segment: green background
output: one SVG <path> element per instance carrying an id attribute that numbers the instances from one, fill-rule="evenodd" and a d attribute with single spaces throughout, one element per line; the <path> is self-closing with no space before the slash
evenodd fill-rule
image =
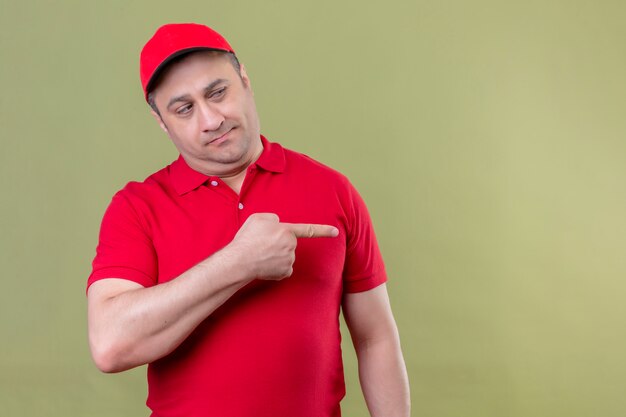
<path id="1" fill-rule="evenodd" d="M 626 413 L 626 255 L 626 3 L 622 1 L 328 1 L 302 2 L 282 0 L 249 1 L 0 1 L 0 203 L 0 416 L 145 416 L 145 368 L 118 375 L 99 374 L 87 349 L 85 283 L 95 251 L 100 219 L 113 193 L 130 180 L 140 180 L 175 159 L 176 151 L 149 114 L 138 80 L 139 48 L 161 23 L 195 21 L 212 25 L 228 38 L 251 75 L 265 135 L 347 173 L 368 203 L 390 275 L 389 291 L 401 336 L 411 384 L 414 416 L 623 417 Z M 343 406 L 345 416 L 366 416 L 356 377 L 354 352 L 344 345 L 348 390 Z"/>

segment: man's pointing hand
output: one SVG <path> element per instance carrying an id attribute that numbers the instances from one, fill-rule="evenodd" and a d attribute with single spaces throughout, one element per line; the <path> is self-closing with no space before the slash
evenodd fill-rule
<path id="1" fill-rule="evenodd" d="M 281 223 L 277 215 L 272 213 L 257 213 L 249 216 L 237 233 L 231 244 L 235 247 L 243 259 L 243 263 L 253 278 L 272 280 L 278 280 L 288 277 L 292 274 L 297 242 L 297 238 L 337 237 L 339 232 L 337 228 L 329 225 L 292 223 Z"/>

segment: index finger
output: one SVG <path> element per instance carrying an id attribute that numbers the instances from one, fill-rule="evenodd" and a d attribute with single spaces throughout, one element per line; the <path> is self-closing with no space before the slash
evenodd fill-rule
<path id="1" fill-rule="evenodd" d="M 296 237 L 301 238 L 333 237 L 338 236 L 339 232 L 337 228 L 329 225 L 315 224 L 291 223 L 281 223 L 288 227 L 291 232 L 293 232 Z"/>

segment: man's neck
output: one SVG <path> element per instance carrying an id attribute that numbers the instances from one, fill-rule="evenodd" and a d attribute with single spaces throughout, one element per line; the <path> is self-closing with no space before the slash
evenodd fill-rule
<path id="1" fill-rule="evenodd" d="M 221 180 L 238 194 L 240 194 L 241 189 L 247 173 L 247 168 L 242 171 L 234 175 L 221 177 L 220 176 Z"/>

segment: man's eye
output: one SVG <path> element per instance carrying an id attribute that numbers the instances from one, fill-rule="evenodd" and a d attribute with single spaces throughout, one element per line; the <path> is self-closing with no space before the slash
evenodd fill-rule
<path id="1" fill-rule="evenodd" d="M 189 103 L 188 105 L 183 106 L 177 109 L 176 112 L 178 114 L 185 114 L 190 112 L 192 107 Z"/>
<path id="2" fill-rule="evenodd" d="M 209 96 L 209 98 L 218 98 L 224 95 L 225 91 L 226 91 L 226 87 L 223 87 L 219 89 L 212 92 Z"/>

